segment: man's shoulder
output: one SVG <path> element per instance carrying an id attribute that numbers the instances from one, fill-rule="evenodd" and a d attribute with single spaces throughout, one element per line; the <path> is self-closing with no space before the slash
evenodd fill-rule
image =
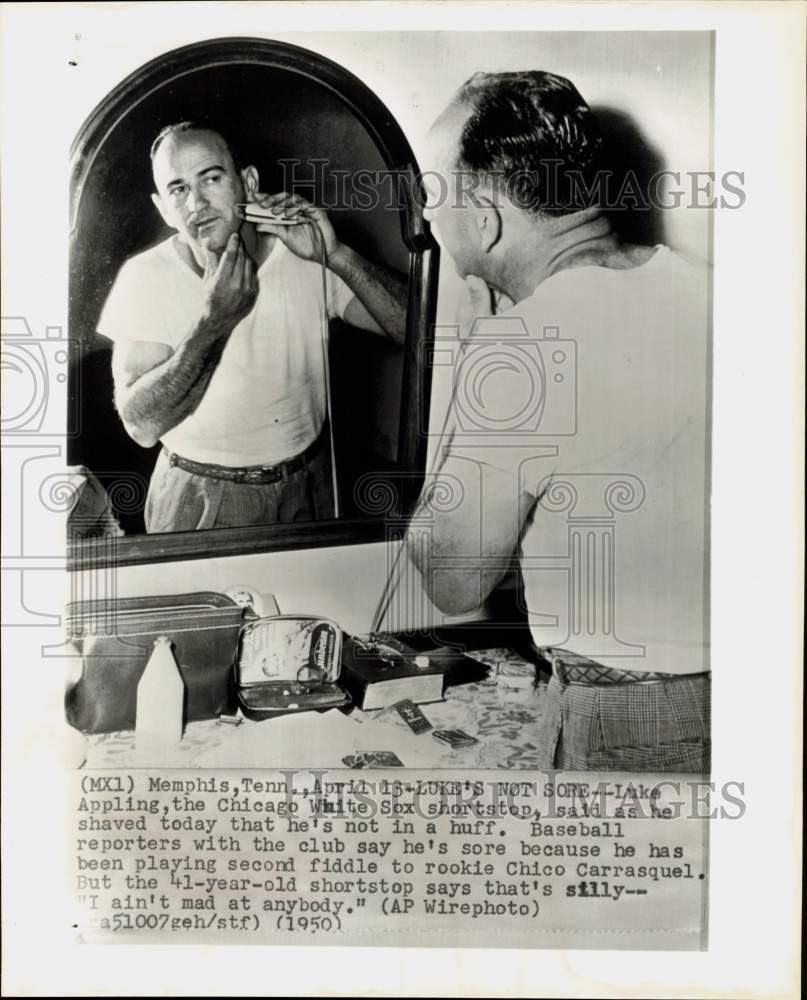
<path id="1" fill-rule="evenodd" d="M 538 286 L 534 294 L 522 304 L 527 311 L 546 308 L 547 303 L 557 306 L 564 305 L 574 310 L 586 310 L 599 308 L 598 303 L 613 298 L 611 293 L 618 289 L 617 301 L 628 302 L 637 297 L 664 295 L 665 291 L 675 295 L 684 291 L 686 286 L 694 290 L 705 285 L 708 274 L 707 265 L 664 244 L 659 244 L 654 247 L 634 247 L 635 251 L 645 251 L 635 255 L 637 263 L 633 266 L 587 266 L 564 270 Z"/>
<path id="2" fill-rule="evenodd" d="M 671 270 L 678 270 L 696 278 L 706 276 L 709 269 L 706 263 L 689 254 L 665 245 L 660 245 L 658 249 L 659 255 L 659 263 Z"/>
<path id="3" fill-rule="evenodd" d="M 710 279 L 710 266 L 694 257 L 668 247 L 662 247 L 665 253 L 659 256 L 655 275 L 653 276 L 651 294 L 658 297 L 659 301 L 672 303 L 678 309 L 687 308 L 703 312 L 708 294 Z"/>
<path id="4" fill-rule="evenodd" d="M 107 297 L 97 325 L 98 332 L 112 340 L 125 339 L 158 339 L 162 342 L 166 342 L 163 337 L 155 338 L 141 334 L 144 327 L 154 328 L 161 323 L 165 304 L 174 298 L 177 284 L 170 260 L 171 249 L 169 239 L 137 253 L 126 259 L 120 267 Z M 133 330 L 138 336 L 131 335 Z"/>
<path id="5" fill-rule="evenodd" d="M 282 276 L 285 280 L 292 275 L 305 281 L 321 283 L 321 265 L 320 261 L 307 260 L 295 254 L 279 239 L 269 258 L 269 267 L 261 270 L 262 274 Z"/>
<path id="6" fill-rule="evenodd" d="M 118 275 L 126 274 L 129 278 L 137 276 L 147 277 L 151 275 L 163 273 L 167 269 L 173 266 L 173 260 L 176 256 L 171 245 L 173 237 L 170 237 L 128 257 L 123 263 Z"/>

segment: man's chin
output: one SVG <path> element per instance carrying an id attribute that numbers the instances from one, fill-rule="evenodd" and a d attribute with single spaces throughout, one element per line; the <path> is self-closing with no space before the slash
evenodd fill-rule
<path id="1" fill-rule="evenodd" d="M 220 255 L 223 253 L 227 246 L 228 238 L 223 240 L 214 238 L 209 239 L 203 236 L 197 240 L 197 245 L 204 250 Z"/>
<path id="2" fill-rule="evenodd" d="M 196 234 L 192 241 L 197 248 L 207 251 L 211 251 L 219 255 L 225 251 L 231 232 L 223 232 L 217 227 L 211 227 L 208 229 L 203 229 Z"/>

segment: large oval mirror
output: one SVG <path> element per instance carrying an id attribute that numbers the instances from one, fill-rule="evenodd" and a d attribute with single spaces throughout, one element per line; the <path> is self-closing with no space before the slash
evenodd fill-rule
<path id="1" fill-rule="evenodd" d="M 75 140 L 71 184 L 70 338 L 75 346 L 69 390 L 80 415 L 78 434 L 70 441 L 69 461 L 87 477 L 89 506 L 76 505 L 72 528 L 74 566 L 98 558 L 98 548 L 85 540 L 100 533 L 98 511 L 119 535 L 114 558 L 122 563 L 356 541 L 382 536 L 387 515 L 403 513 L 418 489 L 424 463 L 429 374 L 424 361 L 436 294 L 437 250 L 422 219 L 416 165 L 410 146 L 389 111 L 364 84 L 337 64 L 296 46 L 260 39 L 225 39 L 188 46 L 156 59 L 123 81 L 91 115 Z M 127 368 L 113 379 L 113 343 L 104 316 L 151 316 L 175 338 L 168 355 L 183 341 L 182 310 L 168 320 L 175 299 L 207 280 L 198 263 L 173 250 L 183 237 L 165 208 L 167 197 L 196 198 L 190 217 L 204 225 L 210 205 L 183 173 L 189 144 L 172 132 L 176 155 L 166 168 L 178 175 L 156 182 L 151 147 L 161 130 L 180 122 L 196 123 L 184 138 L 223 135 L 239 179 L 246 165 L 254 169 L 260 194 L 289 191 L 326 211 L 336 239 L 376 281 L 400 282 L 395 294 L 403 301 L 400 338 L 350 321 L 363 314 L 343 307 L 355 289 L 342 287 L 342 309 L 328 307 L 338 296 L 327 283 L 322 298 L 312 303 L 323 284 L 282 286 L 286 312 L 309 332 L 317 309 L 330 317 L 322 337 L 322 378 L 327 380 L 327 412 L 311 443 L 298 434 L 260 451 L 273 432 L 255 432 L 251 412 L 276 402 L 289 386 L 285 412 L 298 412 L 310 374 L 295 378 L 296 354 L 283 355 L 287 373 L 269 380 L 247 354 L 230 369 L 226 385 L 212 383 L 224 368 L 224 352 L 201 394 L 208 422 L 190 443 L 175 430 L 201 413 L 200 402 L 156 442 L 127 426 L 115 401 L 116 379 L 133 377 Z M 256 487 L 284 480 L 322 446 L 333 456 L 328 478 L 338 503 L 332 508 L 303 505 L 288 515 L 255 514 L 249 503 L 229 499 L 232 484 Z M 201 514 L 190 521 L 149 519 L 147 504 L 163 503 L 170 486 L 154 484 L 167 455 L 175 456 L 195 495 L 173 505 L 198 503 Z M 134 258 L 160 270 L 154 286 L 137 283 L 121 307 L 121 268 Z M 276 336 L 277 308 L 266 325 L 266 338 Z M 224 350 L 233 351 L 240 325 Z M 319 257 L 307 266 L 319 275 Z M 291 257 L 281 237 L 271 237 Z M 210 273 L 222 257 L 211 255 Z M 218 451 L 205 451 L 215 437 Z M 161 340 L 149 330 L 145 341 Z"/>

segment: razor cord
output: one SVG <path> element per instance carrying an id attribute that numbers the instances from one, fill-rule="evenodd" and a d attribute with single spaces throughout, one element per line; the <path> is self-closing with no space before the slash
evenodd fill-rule
<path id="1" fill-rule="evenodd" d="M 372 620 L 369 636 L 371 640 L 377 635 L 381 623 L 389 608 L 393 597 L 399 586 L 401 574 L 401 558 L 407 546 L 405 533 L 389 572 Z M 439 461 L 447 446 L 442 444 L 445 436 L 454 407 L 459 383 L 459 371 L 464 350 L 467 344 L 461 344 L 457 360 L 457 376 L 453 383 L 451 392 L 437 445 L 433 454 L 429 467 L 424 474 L 424 489 L 428 479 L 434 475 Z"/>

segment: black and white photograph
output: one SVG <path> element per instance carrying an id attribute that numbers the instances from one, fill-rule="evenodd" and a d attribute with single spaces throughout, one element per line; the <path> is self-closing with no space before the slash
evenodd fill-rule
<path id="1" fill-rule="evenodd" d="M 15 711 L 10 738 L 21 762 L 6 787 L 29 800 L 31 830 L 48 823 L 44 798 L 59 799 L 58 853 L 37 876 L 60 886 L 44 926 L 68 964 L 68 992 L 182 996 L 183 987 L 103 971 L 118 947 L 182 945 L 152 969 L 198 954 L 204 968 L 227 945 L 256 945 L 237 977 L 244 995 L 294 995 L 293 967 L 325 944 L 340 974 L 306 969 L 308 995 L 596 995 L 729 995 L 739 981 L 751 996 L 796 996 L 795 926 L 763 932 L 777 961 L 763 983 L 717 971 L 729 940 L 741 941 L 727 880 L 739 830 L 754 847 L 754 875 L 799 892 L 786 867 L 796 847 L 798 756 L 778 749 L 795 731 L 802 680 L 795 663 L 803 418 L 792 413 L 802 389 L 803 159 L 803 5 L 668 5 L 500 4 L 159 4 L 63 5 L 36 63 L 55 66 L 51 100 L 26 88 L 34 154 L 26 169 L 14 85 L 32 77 L 12 43 L 30 44 L 44 5 L 3 4 L 3 214 L 3 536 L 4 638 L 28 642 L 29 677 L 43 677 L 36 740 Z M 16 960 L 9 995 L 55 995 L 48 971 L 27 973 Z M 266 945 L 285 958 L 275 986 L 247 978 Z M 744 52 L 767 34 L 782 55 L 743 77 Z M 775 704 L 762 670 L 779 660 L 794 695 Z M 480 980 L 433 968 L 445 949 L 460 949 Z M 392 947 L 423 960 L 397 977 L 381 958 Z M 6 922 L 24 887 L 23 865 L 3 894 Z M 200 995 L 229 995 L 218 971 L 193 985 Z M 612 959 L 628 951 L 644 979 L 630 984 Z M 23 679 L 4 668 L 4 721 Z M 780 517 L 761 514 L 760 499 L 779 495 Z M 490 966 L 519 955 L 498 981 Z M 763 456 L 769 485 L 749 465 Z"/>
<path id="2" fill-rule="evenodd" d="M 708 459 L 710 442 L 710 201 L 740 209 L 745 195 L 737 175 L 716 178 L 710 162 L 713 39 L 709 32 L 503 36 L 436 34 L 429 43 L 447 99 L 423 100 L 415 154 L 397 119 L 347 68 L 285 41 L 217 39 L 167 53 L 124 81 L 87 120 L 74 146 L 69 330 L 76 349 L 69 377 L 79 429 L 68 452 L 78 495 L 67 520 L 78 568 L 68 622 L 84 667 L 66 702 L 70 725 L 95 737 L 89 759 L 98 766 L 128 762 L 137 742 L 137 687 L 156 637 L 165 636 L 187 692 L 176 764 L 337 765 L 353 750 L 385 749 L 407 766 L 709 773 L 710 746 Z M 303 616 L 311 642 L 255 680 L 252 657 L 283 643 L 289 615 Z M 432 729 L 468 732 L 465 745 L 419 737 L 394 708 L 411 701 Z M 333 621 L 335 658 L 311 677 L 317 619 Z M 401 34 L 379 41 L 413 53 L 414 37 Z M 239 556 L 265 552 L 245 579 Z M 280 551 L 295 561 L 285 574 L 272 568 Z M 221 714 L 247 723 L 225 729 Z M 636 102 L 637 86 L 658 98 Z M 211 574 L 210 553 L 226 557 Z M 134 591 L 127 566 L 140 569 Z"/>

